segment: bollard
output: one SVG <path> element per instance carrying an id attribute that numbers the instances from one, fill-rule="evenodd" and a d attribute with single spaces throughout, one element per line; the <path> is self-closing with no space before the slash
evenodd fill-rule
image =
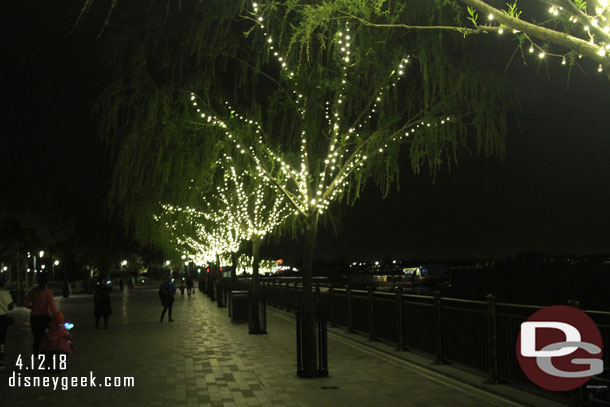
<path id="1" fill-rule="evenodd" d="M 495 295 L 489 294 L 485 297 L 488 301 L 487 309 L 488 319 L 488 342 L 489 364 L 489 375 L 486 384 L 498 384 L 498 358 L 497 351 L 498 347 L 497 338 L 497 321 L 496 314 Z"/>
<path id="2" fill-rule="evenodd" d="M 351 294 L 351 290 L 349 286 L 350 285 L 346 285 L 346 289 L 347 309 L 347 321 L 348 333 L 353 333 L 352 314 Z"/>
<path id="3" fill-rule="evenodd" d="M 395 290 L 395 294 L 396 314 L 397 318 L 396 323 L 397 331 L 397 350 L 406 350 L 406 345 L 404 335 L 403 307 L 402 304 L 402 287 L 396 285 Z"/>
<path id="4" fill-rule="evenodd" d="M 369 284 L 368 289 L 368 305 L 369 337 L 369 341 L 374 341 L 375 337 L 374 312 L 374 303 L 373 286 Z"/>
<path id="5" fill-rule="evenodd" d="M 443 360 L 442 345 L 442 312 L 440 292 L 438 291 L 433 292 L 434 298 L 435 322 L 435 360 L 432 364 L 445 364 L 445 361 Z"/>

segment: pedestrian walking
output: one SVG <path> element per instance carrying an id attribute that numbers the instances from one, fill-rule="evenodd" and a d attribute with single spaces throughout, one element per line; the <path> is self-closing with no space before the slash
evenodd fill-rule
<path id="1" fill-rule="evenodd" d="M 193 292 L 194 294 L 194 285 L 193 278 L 190 276 L 188 276 L 186 282 L 187 280 L 187 293 L 189 297 Z"/>
<path id="2" fill-rule="evenodd" d="M 182 281 L 179 287 L 180 288 L 181 298 L 184 298 L 184 292 L 186 287 L 184 281 Z"/>
<path id="3" fill-rule="evenodd" d="M 98 282 L 98 283 L 94 297 L 94 312 L 96 327 L 96 329 L 99 329 L 99 321 L 102 316 L 104 320 L 104 329 L 108 329 L 108 322 L 109 316 L 113 314 L 111 307 L 110 293 L 112 290 L 112 286 L 107 282 Z"/>
<path id="4" fill-rule="evenodd" d="M 5 282 L 3 278 L 0 278 L 0 370 L 3 370 L 5 366 L 4 365 L 5 343 L 9 325 L 15 322 L 9 315 L 9 311 L 14 308 L 14 304 L 11 296 L 5 286 Z"/>
<path id="5" fill-rule="evenodd" d="M 25 307 L 31 310 L 30 319 L 30 325 L 33 336 L 33 354 L 37 356 L 40 351 L 41 340 L 52 318 L 50 312 L 54 313 L 58 312 L 54 300 L 52 292 L 46 288 L 48 280 L 47 274 L 39 273 L 37 277 L 38 286 L 31 290 L 27 295 L 24 304 Z"/>
<path id="6" fill-rule="evenodd" d="M 70 294 L 70 284 L 67 279 L 66 281 L 65 279 L 63 289 L 62 288 L 62 293 L 64 298 L 68 298 Z"/>
<path id="7" fill-rule="evenodd" d="M 123 292 L 124 290 L 124 282 L 122 278 L 121 278 L 119 282 L 120 292 Z"/>
<path id="8" fill-rule="evenodd" d="M 169 279 L 160 285 L 159 294 L 163 308 L 160 319 L 160 322 L 164 322 L 163 321 L 166 311 L 168 312 L 168 318 L 169 322 L 173 322 L 172 315 L 172 308 L 174 300 L 174 295 L 176 291 L 176 287 L 173 283 L 171 278 L 167 278 Z"/>

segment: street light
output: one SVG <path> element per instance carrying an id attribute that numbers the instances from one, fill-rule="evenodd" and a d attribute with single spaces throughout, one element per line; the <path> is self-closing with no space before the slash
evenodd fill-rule
<path id="1" fill-rule="evenodd" d="M 34 276 L 36 275 L 37 271 L 36 262 L 37 258 L 36 255 L 33 255 L 33 266 Z M 38 254 L 41 259 L 44 255 L 44 251 L 42 249 Z M 26 290 L 27 288 L 27 284 L 28 282 L 26 278 L 26 280 Z M 29 258 L 29 254 L 28 252 L 28 256 Z"/>
<path id="2" fill-rule="evenodd" d="M 55 280 L 55 266 L 59 265 L 59 260 L 55 260 L 52 264 L 52 278 L 54 282 Z"/>
<path id="3" fill-rule="evenodd" d="M 128 263 L 127 260 L 122 260 L 120 264 L 121 282 L 121 291 L 123 291 L 123 287 L 122 282 L 124 279 L 125 278 L 124 273 L 124 267 L 127 266 Z"/>
<path id="4" fill-rule="evenodd" d="M 168 271 L 170 278 L 171 276 L 171 269 L 169 268 L 170 262 L 171 264 L 170 260 L 166 260 L 165 265 L 168 269 L 167 271 Z"/>

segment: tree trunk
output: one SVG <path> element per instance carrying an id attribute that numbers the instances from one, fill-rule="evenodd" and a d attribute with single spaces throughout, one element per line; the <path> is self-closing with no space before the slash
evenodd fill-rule
<path id="1" fill-rule="evenodd" d="M 16 260 L 17 282 L 17 304 L 21 307 L 24 303 L 25 291 L 26 287 L 24 285 L 24 279 L 26 278 L 27 274 L 26 266 L 23 265 L 21 253 L 18 251 Z M 21 276 L 23 272 L 23 277 Z"/>
<path id="2" fill-rule="evenodd" d="M 302 329 L 303 340 L 302 344 L 303 348 L 303 373 L 304 377 L 317 377 L 317 363 L 316 340 L 314 320 L 314 301 L 312 289 L 313 261 L 318 223 L 318 214 L 307 216 L 306 223 L 305 250 L 303 266 L 303 275 L 302 279 L 303 287 L 303 325 Z"/>
<path id="3" fill-rule="evenodd" d="M 252 280 L 252 286 L 258 288 L 259 278 L 259 274 L 260 252 L 260 238 L 256 236 L 257 237 L 252 237 L 252 250 L 253 262 L 252 267 L 253 271 Z"/>
<path id="4" fill-rule="evenodd" d="M 231 282 L 233 286 L 235 282 L 237 277 L 236 278 L 237 273 L 238 259 L 237 252 L 232 252 L 231 255 L 232 264 L 231 277 Z"/>
<path id="5" fill-rule="evenodd" d="M 252 257 L 253 255 L 251 290 L 251 317 L 252 319 L 250 329 L 250 334 L 257 334 L 264 333 L 263 326 L 262 328 L 259 313 L 260 288 L 259 275 L 260 251 L 260 246 L 261 240 L 259 236 L 254 236 L 251 238 L 252 244 Z"/>

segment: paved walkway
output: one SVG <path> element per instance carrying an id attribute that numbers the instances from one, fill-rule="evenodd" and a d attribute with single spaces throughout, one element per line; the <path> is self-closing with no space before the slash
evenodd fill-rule
<path id="1" fill-rule="evenodd" d="M 174 306 L 174 323 L 159 323 L 160 305 L 156 290 L 137 290 L 112 294 L 113 314 L 108 330 L 96 330 L 94 325 L 92 296 L 78 295 L 67 299 L 55 298 L 67 321 L 74 322 L 73 336 L 74 352 L 69 356 L 67 372 L 46 372 L 41 375 L 59 380 L 59 389 L 9 387 L 9 378 L 37 375 L 29 371 L 15 369 L 14 364 L 18 354 L 27 360 L 30 356 L 31 341 L 27 310 L 20 308 L 13 313 L 18 322 L 10 329 L 7 343 L 7 369 L 0 373 L 0 403 L 2 407 L 25 406 L 147 406 L 158 407 L 197 406 L 316 406 L 452 406 L 517 406 L 521 404 L 465 384 L 349 339 L 349 335 L 329 334 L 329 363 L 330 377 L 319 379 L 300 379 L 296 377 L 295 322 L 289 314 L 271 310 L 268 314 L 268 335 L 248 335 L 246 324 L 231 324 L 226 308 L 219 308 L 198 290 L 191 298 L 178 296 Z M 98 387 L 61 389 L 62 377 L 95 375 Z M 99 387 L 104 377 L 134 377 L 135 386 L 130 388 Z"/>

